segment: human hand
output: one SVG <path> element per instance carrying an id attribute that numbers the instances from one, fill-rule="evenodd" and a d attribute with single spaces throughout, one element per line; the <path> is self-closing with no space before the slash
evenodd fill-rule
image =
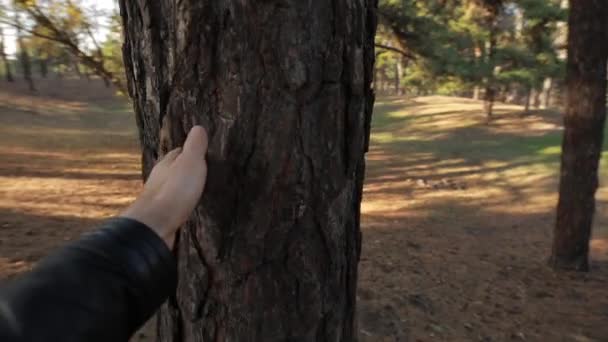
<path id="1" fill-rule="evenodd" d="M 207 133 L 202 126 L 194 126 L 189 133 L 183 147 L 175 149 L 166 154 L 154 167 L 150 174 L 142 192 L 131 206 L 123 212 L 120 216 L 133 219 L 145 224 L 158 234 L 167 244 L 171 249 L 174 243 L 176 231 L 188 218 L 196 206 L 203 192 L 207 174 L 207 167 L 205 159 L 208 145 Z"/>

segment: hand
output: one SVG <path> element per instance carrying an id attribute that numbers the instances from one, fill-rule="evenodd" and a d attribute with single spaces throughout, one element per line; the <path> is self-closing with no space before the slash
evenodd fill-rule
<path id="1" fill-rule="evenodd" d="M 188 218 L 196 206 L 202 194 L 207 174 L 207 168 L 205 159 L 208 143 L 207 133 L 203 127 L 195 126 L 190 131 L 182 149 L 178 148 L 167 153 L 155 166 L 152 170 L 142 192 L 135 201 L 121 216 L 133 219 L 145 224 L 158 234 L 167 244 L 171 249 L 174 243 L 176 231 Z"/>

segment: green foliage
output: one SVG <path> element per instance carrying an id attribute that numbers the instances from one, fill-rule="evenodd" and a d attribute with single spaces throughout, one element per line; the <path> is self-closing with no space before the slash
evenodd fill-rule
<path id="1" fill-rule="evenodd" d="M 411 92 L 438 92 L 444 94 L 471 92 L 474 86 L 485 85 L 488 79 L 492 79 L 502 86 L 518 85 L 527 89 L 540 87 L 546 77 L 562 78 L 565 62 L 559 58 L 555 42 L 558 32 L 558 23 L 566 21 L 567 11 L 560 7 L 560 0 L 430 0 L 424 1 L 402 0 L 380 0 L 380 38 L 384 41 L 393 40 L 408 53 L 416 57 L 405 70 L 405 75 L 401 75 L 404 86 L 420 88 Z M 380 55 L 379 63 L 385 70 L 394 70 L 386 64 L 397 63 L 397 59 L 389 57 L 393 52 Z M 491 37 L 496 42 L 494 46 L 490 46 Z"/>

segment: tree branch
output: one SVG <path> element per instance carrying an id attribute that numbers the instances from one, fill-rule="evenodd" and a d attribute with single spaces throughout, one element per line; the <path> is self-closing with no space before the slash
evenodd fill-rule
<path id="1" fill-rule="evenodd" d="M 375 47 L 382 49 L 400 54 L 405 57 L 412 60 L 416 60 L 416 56 L 413 55 L 407 52 L 397 48 L 382 44 L 377 43 L 376 42 Z"/>
<path id="2" fill-rule="evenodd" d="M 48 29 L 52 34 L 42 34 L 31 29 L 24 27 L 13 20 L 0 19 L 0 23 L 4 23 L 38 37 L 56 42 L 62 45 L 73 55 L 78 58 L 80 62 L 94 70 L 97 75 L 110 82 L 121 92 L 127 93 L 126 87 L 122 81 L 111 72 L 104 67 L 103 60 L 98 60 L 93 56 L 87 55 L 72 39 L 69 33 L 63 31 L 56 26 L 49 17 L 48 17 L 37 7 L 28 7 L 24 9 L 38 24 Z"/>

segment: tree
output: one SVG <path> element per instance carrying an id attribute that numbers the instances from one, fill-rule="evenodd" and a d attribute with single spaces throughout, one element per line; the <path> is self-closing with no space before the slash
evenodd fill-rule
<path id="1" fill-rule="evenodd" d="M 5 39 L 2 28 L 0 26 L 0 56 L 2 59 L 4 66 L 5 73 L 6 79 L 9 83 L 14 81 L 12 74 L 10 62 L 7 57 L 5 50 Z"/>
<path id="2" fill-rule="evenodd" d="M 29 88 L 32 92 L 36 90 L 32 77 L 30 57 L 25 44 L 23 35 L 19 25 L 17 26 L 16 35 L 18 51 L 18 59 L 20 63 L 22 68 L 22 72 L 23 76 L 27 83 Z M 15 12 L 15 22 L 19 24 L 20 22 L 20 16 L 18 12 Z"/>
<path id="3" fill-rule="evenodd" d="M 598 166 L 602 148 L 606 111 L 607 72 L 608 54 L 608 2 L 601 0 L 570 0 L 570 10 L 568 44 L 567 82 L 568 95 L 565 119 L 565 129 L 562 147 L 561 172 L 557 218 L 554 234 L 551 263 L 554 268 L 584 271 L 588 270 L 588 254 L 592 223 L 595 207 L 595 195 L 598 185 Z"/>
<path id="4" fill-rule="evenodd" d="M 208 127 L 210 139 L 208 158 L 209 172 L 205 194 L 191 219 L 178 235 L 179 282 L 177 294 L 159 311 L 158 334 L 161 341 L 354 341 L 357 266 L 361 245 L 359 223 L 365 152 L 367 148 L 373 100 L 371 85 L 374 54 L 375 0 L 357 1 L 352 0 L 259 2 L 185 1 L 136 1 L 120 0 L 125 35 L 124 54 L 129 93 L 133 99 L 143 152 L 143 173 L 146 178 L 157 157 L 184 142 L 186 131 L 195 123 Z"/>
<path id="5" fill-rule="evenodd" d="M 72 57 L 60 56 L 59 60 L 74 66 L 73 61 L 84 66 L 102 78 L 107 84 L 112 83 L 120 92 L 126 92 L 126 87 L 121 77 L 106 68 L 101 46 L 97 42 L 93 33 L 93 26 L 89 20 L 99 15 L 99 11 L 92 9 L 89 14 L 85 9 L 85 5 L 80 1 L 71 0 L 43 1 L 14 0 L 14 9 L 23 13 L 27 16 L 27 20 L 23 22 L 18 21 L 5 15 L 0 15 L 0 22 L 10 25 L 28 34 L 51 41 L 62 46 Z M 91 42 L 94 47 L 92 50 L 83 45 L 84 40 Z"/>

